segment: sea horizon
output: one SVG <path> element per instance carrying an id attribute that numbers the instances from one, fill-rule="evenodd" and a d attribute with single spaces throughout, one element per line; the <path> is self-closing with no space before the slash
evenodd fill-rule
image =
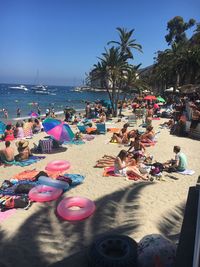
<path id="1" fill-rule="evenodd" d="M 81 110 L 85 108 L 85 102 L 87 101 L 94 102 L 98 100 L 104 99 L 108 99 L 107 93 L 102 91 L 94 92 L 85 91 L 83 92 L 77 92 L 73 90 L 77 87 L 75 86 L 67 86 L 47 85 L 47 89 L 51 93 L 47 95 L 40 94 L 36 94 L 31 88 L 35 84 L 22 84 L 27 87 L 28 91 L 10 89 L 12 88 L 9 87 L 22 85 L 17 83 L 0 83 L 0 121 L 8 121 L 12 120 L 17 117 L 17 109 L 19 108 L 21 111 L 21 117 L 27 117 L 29 113 L 33 111 L 37 113 L 37 107 L 39 106 L 41 110 L 41 114 L 45 114 L 46 108 L 53 109 L 57 112 L 63 111 L 65 107 L 69 107 L 77 110 Z M 5 119 L 3 109 L 6 109 L 8 112 L 8 119 Z"/>

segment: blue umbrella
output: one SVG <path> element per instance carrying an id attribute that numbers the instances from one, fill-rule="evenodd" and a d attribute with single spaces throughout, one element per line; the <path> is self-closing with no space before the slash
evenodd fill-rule
<path id="1" fill-rule="evenodd" d="M 0 134 L 4 134 L 6 128 L 6 124 L 4 124 L 4 123 L 0 121 Z"/>

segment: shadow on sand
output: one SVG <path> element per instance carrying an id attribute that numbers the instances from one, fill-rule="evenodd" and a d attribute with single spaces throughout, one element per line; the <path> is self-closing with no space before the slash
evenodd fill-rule
<path id="1" fill-rule="evenodd" d="M 127 235 L 132 234 L 139 226 L 139 216 L 140 218 L 139 201 L 140 192 L 147 186 L 152 185 L 147 182 L 143 182 L 131 185 L 121 190 L 105 196 L 99 199 L 95 202 L 96 206 L 96 210 L 94 214 L 85 220 L 74 223 L 70 223 L 66 221 L 61 221 L 55 214 L 56 202 L 45 203 L 20 226 L 14 237 L 8 239 L 5 233 L 0 229 L 1 246 L 0 247 L 0 267 L 23 266 L 35 267 L 46 266 L 58 266 L 62 263 L 67 264 L 68 262 L 76 261 L 70 266 L 76 266 L 78 255 L 82 254 L 89 244 L 98 236 L 102 234 L 113 233 L 118 233 Z M 85 266 L 78 261 L 79 266 Z M 70 255 L 76 255 L 74 258 Z"/>
<path id="2" fill-rule="evenodd" d="M 175 243 L 177 243 L 179 239 L 182 223 L 184 215 L 185 207 L 185 203 L 181 203 L 180 205 L 174 207 L 174 209 L 169 211 L 162 219 L 159 223 L 158 228 L 160 230 L 161 234 Z"/>
<path id="3" fill-rule="evenodd" d="M 6 267 L 17 266 L 42 267 L 50 266 L 52 267 L 65 266 L 82 267 L 87 266 L 85 254 L 87 248 L 98 235 L 105 234 L 115 233 L 133 236 L 140 224 L 139 224 L 141 215 L 140 210 L 140 192 L 147 186 L 153 186 L 153 183 L 145 182 L 141 182 L 126 186 L 127 187 L 101 198 L 96 201 L 96 210 L 94 214 L 85 220 L 74 223 L 70 223 L 66 221 L 61 221 L 55 214 L 56 202 L 51 202 L 43 204 L 38 204 L 40 209 L 30 216 L 19 228 L 15 236 L 8 238 L 5 232 L 0 228 L 1 247 L 0 248 L 0 267 Z M 164 235 L 169 236 L 173 227 L 169 225 L 176 225 L 178 218 L 172 214 L 170 220 L 168 215 L 160 225 L 160 229 Z"/>

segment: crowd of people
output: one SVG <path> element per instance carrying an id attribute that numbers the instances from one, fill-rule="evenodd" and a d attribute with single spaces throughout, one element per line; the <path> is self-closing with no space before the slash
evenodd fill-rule
<path id="1" fill-rule="evenodd" d="M 129 129 L 129 123 L 125 123 L 119 131 L 113 133 L 110 142 L 117 143 L 128 146 L 128 150 L 121 150 L 116 157 L 110 156 L 106 156 L 97 162 L 96 167 L 103 167 L 113 165 L 116 174 L 126 174 L 132 172 L 137 176 L 145 180 L 147 172 L 141 172 L 142 169 L 141 166 L 146 167 L 145 164 L 150 165 L 152 162 L 152 158 L 146 154 L 146 147 L 156 143 L 155 142 L 156 134 L 152 125 L 152 121 L 154 117 L 162 116 L 161 107 L 157 101 L 145 101 L 141 98 L 134 98 L 136 99 L 124 101 L 126 102 L 122 106 L 131 109 L 136 116 L 141 119 L 146 129 L 145 131 L 141 132 L 137 129 Z M 32 119 L 31 118 L 26 121 L 18 122 L 14 125 L 8 124 L 2 138 L 5 142 L 5 149 L 1 151 L 1 158 L 5 158 L 6 161 L 19 160 L 25 160 L 31 153 L 27 143 L 28 141 L 22 144 L 18 141 L 16 144 L 18 151 L 18 155 L 13 155 L 13 151 L 10 142 L 15 139 L 31 138 L 34 134 L 43 131 L 42 119 L 38 118 Z M 200 121 L 200 102 L 197 96 L 192 98 L 184 97 L 177 98 L 172 100 L 168 99 L 166 105 L 168 110 L 170 110 L 170 117 L 169 121 L 163 123 L 161 127 L 167 127 L 171 129 L 171 133 L 177 133 L 177 129 L 179 129 L 178 135 L 188 119 L 191 119 L 191 129 L 195 129 Z M 85 111 L 85 115 L 75 113 L 73 109 L 66 107 L 64 111 L 64 119 L 66 123 L 73 124 L 77 124 L 84 120 L 97 123 L 105 123 L 111 116 L 110 106 L 104 107 L 100 102 L 92 103 L 86 102 Z M 174 151 L 176 155 L 175 159 L 162 163 L 162 169 L 170 172 L 173 171 L 182 170 L 186 169 L 187 163 L 186 156 L 179 150 L 181 150 L 179 146 L 175 146 Z M 46 117 L 54 117 L 54 110 L 46 109 Z M 77 132 L 75 135 L 76 140 L 82 139 L 82 135 Z M 17 113 L 20 117 L 20 108 Z"/>

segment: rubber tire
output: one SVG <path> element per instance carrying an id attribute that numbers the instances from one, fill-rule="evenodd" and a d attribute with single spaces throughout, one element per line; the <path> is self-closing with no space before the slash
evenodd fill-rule
<path id="1" fill-rule="evenodd" d="M 88 252 L 88 266 L 93 267 L 136 267 L 137 265 L 137 245 L 136 241 L 131 238 L 127 236 L 121 235 L 106 235 L 108 236 L 103 236 L 94 241 L 91 245 Z M 113 255 L 109 255 L 109 252 L 113 253 Z"/>

